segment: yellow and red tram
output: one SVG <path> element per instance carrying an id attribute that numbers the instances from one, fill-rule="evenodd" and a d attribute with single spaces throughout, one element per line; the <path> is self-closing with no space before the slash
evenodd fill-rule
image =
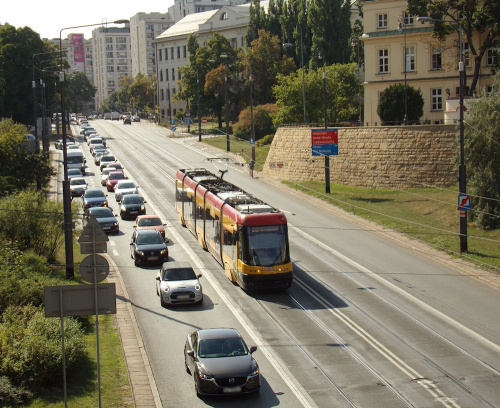
<path id="1" fill-rule="evenodd" d="M 283 213 L 232 184 L 202 168 L 178 170 L 176 176 L 176 209 L 180 222 L 192 232 L 204 249 L 208 250 L 223 267 L 228 278 L 245 289 L 289 288 L 293 279 L 293 273 L 289 250 L 287 220 Z"/>

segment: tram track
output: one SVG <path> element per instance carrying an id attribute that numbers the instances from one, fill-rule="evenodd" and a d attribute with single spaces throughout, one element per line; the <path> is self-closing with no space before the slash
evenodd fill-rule
<path id="1" fill-rule="evenodd" d="M 177 168 L 165 163 L 165 156 L 180 160 L 165 149 L 158 147 L 150 147 L 147 139 L 133 132 L 129 132 L 126 137 L 115 138 L 110 147 L 117 156 L 125 157 L 123 145 L 129 146 L 140 159 L 141 167 L 129 161 L 126 167 L 131 166 L 131 173 L 135 173 L 148 184 L 150 190 L 158 191 L 158 187 L 149 181 L 148 174 L 157 177 L 161 175 L 171 182 L 172 194 L 174 190 L 174 179 L 169 171 L 174 175 Z M 418 371 L 409 366 L 399 357 L 393 355 L 391 351 L 379 344 L 374 337 L 355 324 L 336 310 L 334 305 L 323 297 L 311 286 L 296 276 L 295 281 L 302 290 L 321 304 L 341 321 L 366 340 L 376 344 L 381 354 L 396 367 L 407 374 L 427 391 L 437 401 L 444 407 L 456 408 L 461 407 L 454 399 L 445 395 L 440 389 L 420 375 Z M 346 347 L 341 337 L 335 333 L 318 317 L 309 310 L 297 299 L 288 292 L 284 292 L 289 299 L 300 308 L 305 316 L 316 324 L 317 329 L 325 332 L 333 339 L 344 347 L 359 364 L 392 392 L 404 406 L 414 407 L 383 375 L 379 373 L 359 355 L 350 348 Z M 295 337 L 273 312 L 264 301 L 255 299 L 259 305 L 302 354 L 306 357 L 313 366 L 318 367 L 320 372 L 342 398 L 352 407 L 358 407 L 327 372 L 321 368 L 321 362 L 305 349 Z M 396 334 L 390 333 L 394 340 L 409 350 L 453 382 L 467 393 L 474 396 L 481 406 L 490 407 L 495 406 L 483 399 L 473 390 L 464 385 L 462 381 L 429 359 Z M 449 339 L 438 333 L 423 322 L 405 311 L 380 294 L 370 291 L 383 302 L 398 311 L 436 336 L 447 342 L 469 358 L 491 370 L 495 375 L 499 375 L 499 371 L 472 355 Z M 387 331 L 383 324 L 365 311 L 359 306 L 345 299 L 348 304 L 374 323 L 382 330 Z M 332 268 L 342 273 L 338 267 L 324 257 L 318 251 L 312 252 L 315 257 L 327 263 L 328 267 Z M 154 199 L 160 198 L 162 202 L 172 213 L 174 219 L 175 207 L 159 192 Z M 335 292 L 335 289 L 319 277 L 314 278 L 330 291 Z M 353 277 L 349 276 L 356 285 L 364 285 Z M 142 149 L 137 149 L 134 140 L 140 141 Z M 121 135 L 120 131 L 112 129 L 114 135 Z M 147 166 L 156 170 L 155 174 L 151 173 Z M 129 136 L 135 135 L 133 141 Z M 214 282 L 219 280 L 213 277 Z M 185 167 L 190 167 L 187 162 Z"/>

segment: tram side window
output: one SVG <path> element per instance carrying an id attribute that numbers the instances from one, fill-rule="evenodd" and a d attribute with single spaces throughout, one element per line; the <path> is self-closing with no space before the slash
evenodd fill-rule
<path id="1" fill-rule="evenodd" d="M 203 220 L 204 218 L 204 209 L 200 204 L 196 203 L 196 218 L 200 220 Z"/>

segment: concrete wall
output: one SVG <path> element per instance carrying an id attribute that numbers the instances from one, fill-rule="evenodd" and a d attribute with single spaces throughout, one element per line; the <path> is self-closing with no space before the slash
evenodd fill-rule
<path id="1" fill-rule="evenodd" d="M 455 153 L 458 142 L 458 128 L 454 125 L 435 125 L 431 126 L 339 128 L 339 156 L 330 156 L 330 183 L 375 188 L 400 188 L 437 186 L 442 187 L 455 186 L 457 182 L 457 171 L 455 167 Z M 302 181 L 311 180 L 325 181 L 324 157 L 311 156 L 311 128 L 297 127 L 295 128 L 279 128 L 275 136 L 263 170 L 266 176 L 278 180 Z"/>

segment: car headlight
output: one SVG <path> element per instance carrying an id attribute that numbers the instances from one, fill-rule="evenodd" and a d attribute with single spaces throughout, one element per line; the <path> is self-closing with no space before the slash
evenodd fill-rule
<path id="1" fill-rule="evenodd" d="M 170 290 L 169 286 L 164 286 L 162 289 L 163 292 L 168 293 Z"/>
<path id="2" fill-rule="evenodd" d="M 254 370 L 247 376 L 254 376 L 258 375 L 260 371 L 259 372 L 259 368 L 257 364 L 255 362 Z"/>
<path id="3" fill-rule="evenodd" d="M 203 380 L 213 380 L 213 377 L 201 371 L 199 371 L 198 374 L 199 378 Z"/>
<path id="4" fill-rule="evenodd" d="M 103 207 L 108 207 L 108 202 L 106 201 L 103 202 Z"/>
<path id="5" fill-rule="evenodd" d="M 163 249 L 160 253 L 162 255 L 163 255 L 168 252 L 168 249 L 167 248 Z"/>
<path id="6" fill-rule="evenodd" d="M 120 206 L 121 211 L 126 211 L 126 209 L 124 205 Z"/>
<path id="7" fill-rule="evenodd" d="M 114 226 L 118 226 L 119 224 L 119 222 L 115 222 L 114 225 Z"/>
<path id="8" fill-rule="evenodd" d="M 197 283 L 194 287 L 196 291 L 200 291 L 201 289 L 201 285 Z"/>
<path id="9" fill-rule="evenodd" d="M 145 206 L 143 205 L 141 205 L 141 211 L 144 211 L 145 210 Z"/>
<path id="10" fill-rule="evenodd" d="M 144 256 L 144 252 L 139 250 L 136 250 L 136 254 L 140 256 Z"/>

